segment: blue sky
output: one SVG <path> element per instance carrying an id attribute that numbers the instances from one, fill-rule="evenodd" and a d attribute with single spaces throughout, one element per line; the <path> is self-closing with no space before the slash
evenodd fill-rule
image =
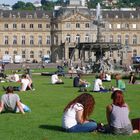
<path id="1" fill-rule="evenodd" d="M 7 4 L 12 5 L 16 3 L 18 1 L 22 1 L 26 3 L 26 2 L 30 2 L 34 3 L 36 1 L 42 1 L 40 0 L 0 0 L 0 4 Z M 54 1 L 58 1 L 56 0 L 51 0 Z"/>
<path id="2" fill-rule="evenodd" d="M 14 4 L 18 1 L 22 1 L 26 3 L 27 2 L 32 2 L 32 3 L 36 1 L 39 1 L 37 0 L 0 0 L 0 4 L 6 4 L 13 5 Z"/>

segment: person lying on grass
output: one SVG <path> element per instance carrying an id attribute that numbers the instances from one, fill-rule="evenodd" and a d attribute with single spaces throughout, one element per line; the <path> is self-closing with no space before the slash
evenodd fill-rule
<path id="1" fill-rule="evenodd" d="M 93 111 L 95 104 L 95 102 L 93 96 L 87 93 L 82 93 L 84 94 L 81 94 L 73 100 L 71 102 L 67 103 L 69 104 L 65 107 L 62 122 L 62 127 L 68 132 L 91 132 L 97 129 L 97 123 L 94 121 L 89 120 L 89 117 Z"/>
<path id="2" fill-rule="evenodd" d="M 2 95 L 0 103 L 0 113 L 3 112 L 11 112 L 15 113 L 20 112 L 23 114 L 25 114 L 25 112 L 29 112 L 30 111 L 29 107 L 25 105 L 22 103 L 21 102 L 19 97 L 18 94 L 13 93 L 14 89 L 13 91 L 13 87 L 9 86 L 6 88 L 6 93 Z"/>

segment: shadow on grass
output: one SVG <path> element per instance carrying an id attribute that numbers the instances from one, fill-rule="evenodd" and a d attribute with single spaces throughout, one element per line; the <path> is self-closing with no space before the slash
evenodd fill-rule
<path id="1" fill-rule="evenodd" d="M 62 127 L 55 125 L 40 125 L 39 128 L 44 129 L 46 129 L 56 131 L 65 132 L 65 131 Z"/>

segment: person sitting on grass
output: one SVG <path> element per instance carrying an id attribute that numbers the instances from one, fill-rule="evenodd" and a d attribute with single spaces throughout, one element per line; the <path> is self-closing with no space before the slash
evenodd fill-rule
<path id="1" fill-rule="evenodd" d="M 112 93 L 111 98 L 113 101 L 113 103 L 107 106 L 106 109 L 106 115 L 109 127 L 107 130 L 107 132 L 118 135 L 118 134 L 127 135 L 131 135 L 133 130 L 132 129 L 131 120 L 130 122 L 129 115 L 129 108 L 127 104 L 125 102 L 123 94 L 121 90 L 117 90 Z"/>
<path id="2" fill-rule="evenodd" d="M 51 83 L 54 84 L 64 84 L 64 82 L 60 79 L 59 78 L 57 73 L 55 72 L 56 73 L 51 76 Z"/>
<path id="3" fill-rule="evenodd" d="M 129 78 L 129 84 L 135 84 L 136 82 L 136 77 L 134 72 L 131 72 Z"/>
<path id="4" fill-rule="evenodd" d="M 90 122 L 89 117 L 93 111 L 95 104 L 95 102 L 93 96 L 87 93 L 84 93 L 80 95 L 73 100 L 69 102 L 67 106 L 65 107 L 62 122 L 62 127 L 68 132 L 91 132 L 97 129 L 97 123 L 95 121 L 91 121 Z"/>
<path id="5" fill-rule="evenodd" d="M 81 78 L 82 76 L 79 72 L 79 75 L 78 73 L 76 77 L 74 77 L 73 82 L 73 87 L 80 87 L 80 90 L 78 91 L 87 91 L 87 87 L 91 86 L 90 85 L 90 83 L 85 80 L 84 80 Z"/>
<path id="6" fill-rule="evenodd" d="M 2 95 L 0 103 L 0 113 L 3 112 L 14 112 L 12 113 L 21 112 L 23 114 L 25 114 L 25 112 L 30 112 L 30 108 L 22 103 L 21 104 L 20 97 L 19 98 L 18 94 L 13 93 L 14 89 L 13 91 L 13 87 L 9 86 L 6 88 L 6 93 Z"/>
<path id="7" fill-rule="evenodd" d="M 94 82 L 94 86 L 93 91 L 96 92 L 108 92 L 110 90 L 105 89 L 103 86 L 102 81 L 102 77 L 103 79 L 102 75 L 101 75 L 97 76 L 97 77 Z"/>
<path id="8" fill-rule="evenodd" d="M 126 85 L 125 87 L 125 83 L 122 79 L 122 78 L 121 74 L 117 74 L 115 75 L 116 83 L 117 88 L 123 91 L 125 91 Z"/>
<path id="9" fill-rule="evenodd" d="M 32 90 L 32 87 L 31 87 L 29 79 L 28 79 L 26 74 L 23 74 L 21 80 L 17 81 L 22 84 L 20 85 L 22 86 L 13 86 L 13 90 L 16 91 L 21 91 Z M 3 88 L 6 92 L 6 87 L 3 86 Z"/>

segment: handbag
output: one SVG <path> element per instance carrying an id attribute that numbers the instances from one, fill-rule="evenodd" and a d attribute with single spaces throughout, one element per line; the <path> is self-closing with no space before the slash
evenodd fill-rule
<path id="1" fill-rule="evenodd" d="M 132 123 L 133 130 L 137 130 L 140 131 L 140 118 L 134 118 L 136 119 L 131 119 L 131 123 Z"/>

